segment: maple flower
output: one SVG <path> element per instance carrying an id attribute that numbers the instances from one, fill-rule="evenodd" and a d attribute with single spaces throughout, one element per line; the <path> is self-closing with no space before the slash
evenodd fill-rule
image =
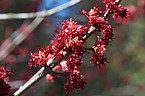
<path id="1" fill-rule="evenodd" d="M 70 72 L 73 70 L 78 69 L 78 68 L 83 62 L 79 56 L 75 54 L 71 54 L 73 55 L 70 55 L 66 61 L 66 66 L 65 71 Z"/>
<path id="2" fill-rule="evenodd" d="M 64 88 L 67 93 L 69 93 L 73 91 L 73 89 L 82 89 L 86 83 L 82 80 L 82 76 L 79 71 L 80 70 L 75 70 L 71 73 L 70 74 L 66 79 L 65 83 Z"/>
<path id="3" fill-rule="evenodd" d="M 113 29 L 111 25 L 107 24 L 106 24 L 102 27 L 101 31 L 103 44 L 104 43 L 107 47 L 109 43 L 111 40 L 112 42 L 113 36 Z"/>
<path id="4" fill-rule="evenodd" d="M 61 23 L 60 30 L 58 30 L 56 35 L 54 35 L 54 41 L 53 39 L 50 43 L 50 46 L 45 47 L 47 48 L 42 48 L 37 52 L 31 54 L 31 58 L 28 63 L 29 67 L 38 66 L 46 66 L 47 61 L 51 58 L 47 55 L 50 55 L 57 58 L 58 59 L 63 57 L 63 52 L 65 51 L 69 51 L 73 53 L 77 53 L 78 55 L 82 55 L 85 51 L 86 50 L 82 47 L 83 41 L 81 39 L 84 34 L 84 33 L 88 31 L 88 28 L 84 26 L 76 24 L 78 23 L 76 22 L 74 22 L 71 18 L 70 20 L 66 20 Z"/>
<path id="5" fill-rule="evenodd" d="M 109 10 L 113 12 L 113 18 L 115 19 L 119 16 L 122 18 L 126 18 L 127 16 L 127 9 L 123 7 L 122 6 L 121 4 L 117 4 L 116 0 L 102 0 L 103 2 L 106 6 L 106 11 Z"/>
<path id="6" fill-rule="evenodd" d="M 93 54 L 90 58 L 90 61 L 95 63 L 95 64 L 100 66 L 101 65 L 105 65 L 105 62 L 107 62 L 107 60 L 104 56 L 104 54 L 106 50 L 106 48 L 109 44 L 109 43 L 113 38 L 113 30 L 112 26 L 108 23 L 108 21 L 103 18 L 101 14 L 98 15 L 97 13 L 104 13 L 102 12 L 101 12 L 94 7 L 93 9 L 92 9 L 88 12 L 84 10 L 82 12 L 87 18 L 89 22 L 89 26 L 90 25 L 95 27 L 97 31 L 99 31 L 101 35 L 100 37 L 98 36 L 97 35 L 98 39 L 95 44 L 92 48 L 93 50 Z M 115 1 L 113 0 L 104 0 L 104 3 L 109 4 L 114 4 Z"/>
<path id="7" fill-rule="evenodd" d="M 0 66 L 0 79 L 8 77 L 12 74 L 11 72 L 6 70 L 6 66 Z"/>
<path id="8" fill-rule="evenodd" d="M 132 5 L 130 5 L 126 7 L 127 11 L 127 17 L 126 18 L 122 18 L 118 16 L 118 17 L 115 18 L 115 22 L 121 24 L 127 24 L 135 19 L 137 14 L 136 15 L 137 9 L 137 7 Z"/>
<path id="9" fill-rule="evenodd" d="M 108 23 L 104 20 L 103 16 L 102 18 L 101 16 L 103 12 L 101 11 L 99 11 L 99 9 L 95 7 L 88 12 L 84 10 L 82 10 L 82 12 L 88 20 L 89 23 L 88 24 L 92 26 L 95 26 L 97 30 L 98 29 L 99 29 L 103 26 L 101 25 Z"/>
<path id="10" fill-rule="evenodd" d="M 36 67 L 37 66 L 46 66 L 46 62 L 51 58 L 51 55 L 49 55 L 49 50 L 47 50 L 47 46 L 46 48 L 40 48 L 38 52 L 32 53 L 31 54 L 31 58 L 28 63 L 28 65 L 30 68 L 34 66 Z"/>
<path id="11" fill-rule="evenodd" d="M 100 32 L 102 35 L 102 39 L 107 46 L 109 44 L 109 40 L 112 40 L 113 36 L 113 32 L 112 34 L 113 30 L 112 26 L 108 23 L 108 21 L 103 18 L 105 17 L 101 17 L 102 15 L 100 14 L 104 13 L 98 10 L 96 12 L 96 7 L 95 7 L 92 9 L 88 12 L 87 13 L 84 9 L 82 12 L 87 18 L 89 23 L 89 25 L 93 26 L 97 29 L 96 30 L 100 31 Z M 100 15 L 97 14 L 98 12 L 99 14 Z"/>
<path id="12" fill-rule="evenodd" d="M 122 18 L 126 18 L 127 16 L 127 9 L 121 6 L 123 5 L 120 4 L 118 5 L 114 5 L 112 8 L 114 13 L 113 18 L 115 19 L 119 16 Z"/>
<path id="13" fill-rule="evenodd" d="M 101 65 L 105 65 L 105 62 L 107 62 L 107 60 L 104 56 L 104 54 L 106 50 L 106 45 L 102 43 L 104 42 L 100 39 L 98 39 L 93 47 L 92 46 L 94 53 L 93 51 L 93 55 L 94 56 L 90 57 L 90 61 L 95 63 L 95 64 L 100 66 Z"/>

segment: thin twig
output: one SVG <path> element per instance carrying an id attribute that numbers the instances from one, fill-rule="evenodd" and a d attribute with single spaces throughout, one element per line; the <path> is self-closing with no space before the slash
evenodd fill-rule
<path id="1" fill-rule="evenodd" d="M 20 27 L 26 26 L 27 27 L 23 30 L 19 30 L 19 29 L 14 32 L 13 33 L 10 37 L 6 39 L 0 47 L 0 60 L 1 62 L 4 58 L 5 60 L 6 55 L 7 57 L 9 53 L 15 49 L 13 48 L 16 48 L 29 34 L 42 22 L 44 18 L 42 15 L 43 18 L 39 18 L 41 17 L 39 16 L 33 20 L 32 23 L 27 26 L 28 25 L 24 24 Z M 80 0 L 72 0 L 68 2 L 59 6 L 49 10 L 45 13 L 47 13 L 47 17 L 49 15 L 55 14 L 57 12 L 72 6 L 78 3 Z M 41 14 L 40 12 L 39 14 Z"/>
<path id="2" fill-rule="evenodd" d="M 61 6 L 55 7 L 55 11 L 53 7 L 53 11 L 52 9 L 50 10 L 45 10 L 37 12 L 27 13 L 12 13 L 0 14 L 0 18 L 1 20 L 8 19 L 25 19 L 30 18 L 41 17 L 45 17 L 53 14 L 63 9 L 68 8 L 68 7 L 73 5 L 81 1 L 79 0 L 72 0 L 66 3 Z"/>
<path id="3" fill-rule="evenodd" d="M 32 76 L 26 83 L 17 90 L 14 94 L 14 96 L 20 96 L 22 94 L 33 85 L 38 81 L 45 76 L 47 75 L 45 74 L 49 74 L 47 73 L 54 75 L 64 76 L 67 74 L 63 73 L 52 71 L 50 67 L 47 68 L 43 67 L 39 70 L 39 71 Z M 57 62 L 55 62 L 54 58 L 52 58 L 48 60 L 47 65 L 48 66 L 52 64 L 53 62 L 54 65 L 59 64 L 57 63 L 60 62 L 60 60 L 58 60 L 58 62 Z M 45 70 L 46 69 L 48 70 Z"/>
<path id="4" fill-rule="evenodd" d="M 82 47 L 85 49 L 91 51 L 93 51 L 93 48 L 91 47 Z"/>
<path id="5" fill-rule="evenodd" d="M 14 94 L 14 96 L 20 96 L 22 94 L 33 85 L 47 74 L 43 74 L 39 73 L 39 70 L 36 74 L 38 75 L 35 75 L 35 78 L 28 80 L 24 85 L 19 87 L 19 88 Z M 41 68 L 41 69 L 42 70 L 44 67 Z"/>

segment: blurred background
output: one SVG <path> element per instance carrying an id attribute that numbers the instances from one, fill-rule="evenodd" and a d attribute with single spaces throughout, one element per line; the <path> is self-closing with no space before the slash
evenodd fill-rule
<path id="1" fill-rule="evenodd" d="M 145 96 L 145 0 L 122 0 L 122 5 L 127 7 L 128 11 L 128 17 L 130 18 L 120 20 L 120 18 L 114 22 L 113 19 L 108 19 L 114 28 L 114 40 L 108 48 L 106 54 L 109 63 L 106 64 L 106 66 L 100 68 L 100 69 L 89 62 L 89 56 L 85 54 L 84 65 L 80 67 L 81 71 L 85 77 L 86 85 L 83 90 L 79 91 L 75 91 L 69 94 L 65 94 L 63 87 L 64 82 L 63 78 L 56 78 L 55 81 L 47 81 L 45 77 L 41 80 L 22 96 Z M 74 5 L 74 6 L 61 11 L 53 15 L 45 17 L 45 18 L 38 27 L 33 30 L 31 34 L 28 34 L 24 40 L 18 45 L 12 43 L 13 40 L 22 32 L 27 35 L 27 31 L 23 31 L 28 24 L 34 20 L 32 19 L 20 19 L 0 20 L 0 65 L 5 65 L 6 64 L 9 69 L 13 71 L 13 76 L 7 80 L 11 85 L 14 91 L 22 84 L 32 76 L 39 68 L 34 68 L 30 69 L 26 66 L 29 59 L 31 53 L 37 51 L 41 47 L 47 46 L 55 33 L 56 27 L 62 21 L 66 19 L 72 18 L 80 24 L 86 25 L 87 21 L 80 11 L 83 9 L 90 10 L 94 5 L 98 4 L 103 7 L 101 0 L 83 0 L 78 4 Z M 5 13 L 14 13 L 27 12 L 25 13 L 40 11 L 44 10 L 48 10 L 69 1 L 70 0 L 0 0 L 0 14 Z M 94 35 L 90 37 L 86 46 L 91 46 L 93 43 L 98 38 Z M 2 51 L 6 49 L 8 51 Z"/>

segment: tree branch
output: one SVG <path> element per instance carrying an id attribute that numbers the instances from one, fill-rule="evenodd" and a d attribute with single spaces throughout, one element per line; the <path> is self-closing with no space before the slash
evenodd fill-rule
<path id="1" fill-rule="evenodd" d="M 63 58 L 56 61 L 55 62 L 55 57 L 50 59 L 49 59 L 47 63 L 47 65 L 49 68 L 46 68 L 43 67 L 34 75 L 33 76 L 30 80 L 29 80 L 21 87 L 14 93 L 14 96 L 18 96 L 28 89 L 29 89 L 30 85 L 31 86 L 38 81 L 44 76 L 46 75 L 44 74 L 46 70 L 44 69 L 47 69 L 47 71 L 47 72 L 50 71 L 50 75 L 52 71 L 53 70 L 51 70 L 53 68 L 63 60 Z M 84 40 L 85 42 L 91 34 L 95 32 L 94 31 L 97 29 L 93 26 L 92 25 L 89 29 L 89 30 L 85 36 L 81 38 Z M 105 14 L 104 13 L 104 18 L 105 18 L 110 14 L 110 10 L 111 9 L 107 10 Z M 66 52 L 64 55 L 65 59 L 66 58 L 68 57 L 70 53 Z M 117 0 L 116 3 L 120 2 L 122 0 Z M 49 71 L 48 69 L 50 68 L 50 69 Z"/>
<path id="2" fill-rule="evenodd" d="M 45 10 L 37 12 L 27 13 L 14 13 L 0 14 L 0 18 L 1 20 L 8 19 L 25 19 L 29 18 L 42 17 L 42 18 L 48 16 L 49 16 L 57 12 L 69 7 L 74 5 L 81 1 L 82 0 L 72 0 L 62 5 L 49 10 Z"/>

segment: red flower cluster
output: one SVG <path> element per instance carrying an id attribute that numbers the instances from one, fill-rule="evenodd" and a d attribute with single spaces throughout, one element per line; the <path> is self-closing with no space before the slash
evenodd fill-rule
<path id="1" fill-rule="evenodd" d="M 136 17 L 138 12 L 141 12 L 137 10 L 139 9 L 135 6 L 131 5 L 127 6 L 126 8 L 128 12 L 127 13 L 127 18 L 125 18 L 117 17 L 115 20 L 116 23 L 123 24 L 127 24 L 132 21 L 135 20 Z"/>
<path id="2" fill-rule="evenodd" d="M 98 39 L 93 47 L 92 47 L 94 52 L 92 57 L 90 57 L 90 61 L 96 63 L 94 64 L 99 65 L 100 68 L 100 65 L 105 65 L 106 60 L 107 60 L 104 56 L 104 54 L 106 50 L 106 45 L 102 43 L 104 42 L 100 39 Z"/>
<path id="3" fill-rule="evenodd" d="M 65 21 L 61 23 L 61 30 L 58 30 L 58 32 L 54 37 L 54 41 L 53 39 L 50 43 L 50 46 L 48 46 L 45 48 L 41 48 L 39 51 L 32 54 L 31 53 L 31 58 L 29 62 L 28 63 L 28 64 L 30 67 L 39 65 L 40 66 L 46 66 L 47 61 L 53 56 L 54 57 L 58 59 L 63 57 L 63 52 L 65 51 L 69 51 L 73 53 L 73 54 L 82 55 L 85 51 L 83 47 L 82 48 L 83 41 L 81 39 L 84 34 L 84 33 L 88 31 L 88 28 L 84 26 L 78 25 L 76 21 L 75 23 L 72 19 L 68 20 L 65 20 Z"/>
<path id="4" fill-rule="evenodd" d="M 113 36 L 113 29 L 111 25 L 109 25 L 108 21 L 103 18 L 105 17 L 101 17 L 103 12 L 99 11 L 98 8 L 95 7 L 92 9 L 88 12 L 87 12 L 84 10 L 82 11 L 84 15 L 88 18 L 89 22 L 89 25 L 92 25 L 96 27 L 96 30 L 100 31 L 101 37 L 98 36 L 98 39 L 93 47 L 92 46 L 93 52 L 94 52 L 92 57 L 90 57 L 90 61 L 95 63 L 95 64 L 100 66 L 101 65 L 105 65 L 106 59 L 104 56 L 104 55 L 106 48 L 111 40 L 112 40 Z M 98 12 L 99 14 L 99 15 L 97 14 Z"/>
<path id="5" fill-rule="evenodd" d="M 34 66 L 46 66 L 47 61 L 52 57 L 49 55 L 49 50 L 46 46 L 46 48 L 39 48 L 41 49 L 37 52 L 33 53 L 31 53 L 31 60 L 29 60 L 28 65 L 30 68 Z"/>
<path id="6" fill-rule="evenodd" d="M 77 73 L 73 71 L 76 70 L 77 70 L 80 65 L 82 64 L 82 60 L 81 59 L 83 55 L 86 51 L 85 48 L 82 47 L 83 42 L 82 38 L 84 35 L 88 30 L 88 28 L 84 26 L 80 25 L 79 25 L 71 19 L 69 20 L 65 20 L 65 21 L 61 23 L 60 30 L 58 30 L 58 33 L 54 36 L 54 40 L 51 41 L 50 46 L 45 47 L 47 48 L 42 48 L 37 52 L 33 54 L 31 54 L 31 58 L 29 62 L 28 63 L 30 67 L 35 66 L 46 66 L 47 62 L 51 57 L 55 57 L 57 59 L 63 58 L 63 52 L 67 52 L 71 53 L 67 59 L 66 60 L 66 66 L 63 71 L 64 71 L 71 74 L 66 79 L 67 84 L 65 84 L 65 88 L 67 92 L 69 90 L 69 93 L 73 88 L 81 89 L 80 88 L 86 83 L 82 83 L 82 86 L 78 85 L 75 87 L 67 87 L 72 89 L 67 89 L 66 86 L 68 86 L 68 82 L 69 79 L 70 81 L 72 77 L 72 81 L 71 82 L 75 84 L 75 82 L 79 81 L 83 82 L 82 78 L 79 77 L 82 75 L 78 74 L 75 74 Z M 69 85 L 69 86 L 73 86 L 71 85 Z M 75 81 L 76 80 L 78 81 Z"/>
<path id="7" fill-rule="evenodd" d="M 39 51 L 32 54 L 31 53 L 31 58 L 29 62 L 28 63 L 30 67 L 37 66 L 47 66 L 47 63 L 50 58 L 54 58 L 56 60 L 60 59 L 64 59 L 64 54 L 66 51 L 69 55 L 61 62 L 60 60 L 60 64 L 62 68 L 61 72 L 62 71 L 66 73 L 69 73 L 66 77 L 64 88 L 67 93 L 71 92 L 74 89 L 81 89 L 84 87 L 85 83 L 82 78 L 82 76 L 78 68 L 83 62 L 82 60 L 84 53 L 88 53 L 87 50 L 87 48 L 85 48 L 82 46 L 85 41 L 84 37 L 88 38 L 90 35 L 90 33 L 88 31 L 88 27 L 80 25 L 76 22 L 74 22 L 71 18 L 70 20 L 66 20 L 62 22 L 60 27 L 58 28 L 57 33 L 54 37 L 54 41 L 53 39 L 50 43 L 50 46 L 48 46 L 45 48 L 41 48 Z M 106 50 L 106 48 L 109 44 L 113 37 L 113 32 L 112 34 L 113 29 L 111 25 L 108 22 L 103 15 L 109 10 L 109 12 L 113 12 L 115 17 L 119 16 L 123 18 L 124 17 L 126 17 L 126 9 L 125 9 L 120 5 L 116 4 L 115 0 L 103 0 L 103 4 L 104 2 L 106 5 L 106 10 L 104 14 L 104 11 L 100 11 L 99 7 L 95 7 L 88 12 L 84 10 L 81 12 L 85 15 L 88 20 L 88 26 L 94 26 L 96 30 L 100 32 L 100 36 L 98 36 L 97 35 L 98 39 L 92 48 L 91 48 L 93 52 L 93 56 L 91 58 L 90 56 L 90 61 L 95 63 L 97 65 L 105 65 L 105 63 L 107 60 L 104 56 L 104 54 Z"/>
<path id="8" fill-rule="evenodd" d="M 122 5 L 118 5 L 117 7 L 117 5 L 113 7 L 114 10 L 113 11 L 114 13 L 113 18 L 115 18 L 115 19 L 119 16 L 122 18 L 126 17 L 125 18 L 127 17 L 127 9 L 123 8 Z"/>
<path id="9" fill-rule="evenodd" d="M 106 23 L 106 22 L 103 17 L 100 16 L 103 14 L 102 11 L 99 11 L 99 8 L 95 7 L 88 12 L 84 10 L 82 10 L 82 13 L 85 15 L 89 22 L 89 25 L 97 27 L 96 29 L 100 29 L 101 25 L 105 23 Z"/>
<path id="10" fill-rule="evenodd" d="M 9 71 L 7 71 L 5 66 L 0 66 L 0 96 L 13 96 L 12 92 L 10 90 L 10 86 L 4 82 L 4 78 L 9 77 L 12 73 Z"/>
<path id="11" fill-rule="evenodd" d="M 6 70 L 6 66 L 0 66 L 0 79 L 2 79 L 8 77 L 12 74 L 11 72 Z"/>
<path id="12" fill-rule="evenodd" d="M 106 12 L 109 8 L 111 12 L 112 10 L 113 14 L 113 18 L 115 19 L 119 16 L 122 18 L 127 17 L 127 9 L 121 6 L 123 5 L 119 4 L 117 4 L 119 3 L 115 1 L 117 0 L 102 0 L 103 2 L 106 6 Z"/>
<path id="13" fill-rule="evenodd" d="M 65 89 L 67 93 L 72 92 L 72 89 L 75 89 L 73 88 L 78 89 L 82 89 L 86 83 L 82 80 L 82 76 L 79 71 L 80 70 L 74 70 L 70 75 L 67 79 L 66 77 L 66 83 L 65 81 L 64 89 Z"/>

